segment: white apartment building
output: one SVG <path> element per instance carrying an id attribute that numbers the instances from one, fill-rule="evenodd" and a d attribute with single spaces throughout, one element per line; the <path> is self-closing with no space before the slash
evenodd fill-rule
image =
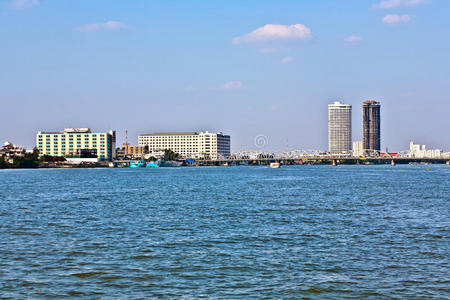
<path id="1" fill-rule="evenodd" d="M 333 154 L 350 154 L 352 148 L 351 141 L 352 134 L 351 129 L 351 113 L 352 109 L 351 105 L 341 103 L 337 101 L 332 104 L 328 104 L 328 124 L 329 152 Z"/>
<path id="2" fill-rule="evenodd" d="M 363 142 L 361 141 L 354 141 L 353 144 L 352 151 L 352 155 L 355 157 L 359 157 L 364 156 Z"/>
<path id="3" fill-rule="evenodd" d="M 203 132 L 189 132 L 161 133 L 143 134 L 138 137 L 138 142 L 139 146 L 148 146 L 149 152 L 161 151 L 169 149 L 178 154 L 183 158 L 193 158 L 202 159 L 200 158 L 215 159 L 228 158 L 230 155 L 230 136 L 219 132 L 215 133 L 211 133 L 207 131 Z"/>
<path id="4" fill-rule="evenodd" d="M 442 150 L 438 149 L 426 149 L 425 145 L 414 144 L 413 140 L 410 143 L 409 157 L 416 158 L 441 158 L 442 152 Z"/>
<path id="5" fill-rule="evenodd" d="M 92 133 L 89 128 L 66 128 L 62 131 L 56 132 L 47 132 L 39 131 L 36 138 L 36 147 L 38 148 L 40 155 L 61 156 L 81 156 L 82 153 L 89 153 L 97 156 L 98 159 L 111 160 L 115 157 L 115 150 L 116 136 L 115 131 L 111 131 L 103 133 Z"/>

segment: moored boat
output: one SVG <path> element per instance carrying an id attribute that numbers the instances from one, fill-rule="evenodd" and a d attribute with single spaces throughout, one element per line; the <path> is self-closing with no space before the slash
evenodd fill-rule
<path id="1" fill-rule="evenodd" d="M 182 162 L 174 161 L 163 161 L 162 163 L 161 161 L 160 167 L 180 167 L 182 164 Z"/>
<path id="2" fill-rule="evenodd" d="M 144 161 L 138 160 L 140 161 L 130 161 L 130 168 L 146 167 L 144 166 L 146 166 L 146 162 Z"/>
<path id="3" fill-rule="evenodd" d="M 271 168 L 280 168 L 280 163 L 278 162 L 271 162 L 269 166 Z"/>
<path id="4" fill-rule="evenodd" d="M 151 162 L 147 162 L 146 165 L 147 169 L 148 167 L 155 168 L 160 167 L 161 162 L 159 161 L 149 161 Z"/>

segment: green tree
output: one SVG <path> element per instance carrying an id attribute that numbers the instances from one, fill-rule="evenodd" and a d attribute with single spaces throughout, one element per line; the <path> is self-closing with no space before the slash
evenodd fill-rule
<path id="1" fill-rule="evenodd" d="M 166 149 L 165 151 L 164 160 L 178 160 L 179 158 L 179 154 L 174 152 L 170 149 Z"/>
<path id="2" fill-rule="evenodd" d="M 7 166 L 7 164 L 3 156 L 1 156 L 0 159 L 0 169 L 8 167 Z"/>
<path id="3" fill-rule="evenodd" d="M 38 167 L 38 162 L 35 158 L 33 154 L 34 153 L 25 153 L 25 155 L 23 156 L 17 156 L 13 158 L 13 162 L 11 166 L 11 167 L 16 168 L 34 168 Z"/>

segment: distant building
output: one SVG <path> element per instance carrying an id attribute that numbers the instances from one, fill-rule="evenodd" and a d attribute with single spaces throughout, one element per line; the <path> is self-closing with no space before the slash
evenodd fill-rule
<path id="1" fill-rule="evenodd" d="M 380 131 L 380 103 L 374 100 L 363 101 L 362 110 L 362 123 L 363 130 L 362 134 L 363 140 L 363 148 L 366 155 L 374 156 L 379 155 L 380 151 L 381 140 Z"/>
<path id="2" fill-rule="evenodd" d="M 340 103 L 338 101 L 328 105 L 328 130 L 329 152 L 333 154 L 350 154 L 352 148 L 351 141 L 351 113 L 352 109 L 351 105 Z"/>
<path id="3" fill-rule="evenodd" d="M 360 157 L 364 155 L 363 145 L 362 141 L 354 141 L 353 144 L 352 151 L 352 155 L 355 157 Z"/>
<path id="4" fill-rule="evenodd" d="M 139 146 L 147 146 L 150 153 L 169 149 L 178 154 L 184 158 L 206 158 L 213 159 L 228 158 L 230 155 L 230 136 L 220 132 L 216 133 L 206 132 L 189 132 L 167 133 L 161 133 L 143 134 L 138 137 L 138 142 Z"/>
<path id="5" fill-rule="evenodd" d="M 2 157 L 7 161 L 10 163 L 13 163 L 15 157 L 23 157 L 26 152 L 26 148 L 15 145 L 10 142 L 5 142 L 2 149 L 0 149 L 0 157 Z"/>
<path id="6" fill-rule="evenodd" d="M 103 133 L 92 133 L 89 128 L 67 128 L 62 131 L 56 132 L 47 132 L 39 131 L 36 138 L 36 144 L 41 156 L 43 155 L 58 156 L 69 156 L 72 158 L 81 157 L 85 154 L 96 155 L 98 159 L 107 160 L 112 160 L 115 156 L 115 150 L 116 136 L 115 131 L 111 131 Z"/>
<path id="7" fill-rule="evenodd" d="M 382 152 L 379 154 L 383 157 L 390 157 L 394 158 L 395 157 L 399 157 L 400 153 L 398 152 Z"/>
<path id="8" fill-rule="evenodd" d="M 137 157 L 142 157 L 146 154 L 148 153 L 148 146 L 137 146 L 124 143 L 125 144 L 122 144 L 121 150 L 123 150 L 123 154 L 124 156 Z"/>
<path id="9" fill-rule="evenodd" d="M 410 143 L 409 157 L 414 158 L 441 158 L 442 154 L 442 150 L 438 149 L 426 149 L 425 145 L 414 144 L 413 140 Z"/>
<path id="10" fill-rule="evenodd" d="M 163 150 L 154 150 L 152 151 L 147 153 L 144 157 L 146 159 L 150 159 L 154 158 L 159 159 L 161 160 L 165 158 L 165 151 Z"/>

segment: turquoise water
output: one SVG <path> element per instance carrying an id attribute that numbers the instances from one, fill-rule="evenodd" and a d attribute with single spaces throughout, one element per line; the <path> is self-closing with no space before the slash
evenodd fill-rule
<path id="1" fill-rule="evenodd" d="M 276 169 L 255 167 L 104 169 L 0 170 L 0 296 L 4 298 L 124 298 L 128 299 L 157 297 L 178 298 L 333 298 L 450 298 L 449 240 L 450 167 L 441 165 L 423 166 L 398 166 L 295 166 Z"/>

